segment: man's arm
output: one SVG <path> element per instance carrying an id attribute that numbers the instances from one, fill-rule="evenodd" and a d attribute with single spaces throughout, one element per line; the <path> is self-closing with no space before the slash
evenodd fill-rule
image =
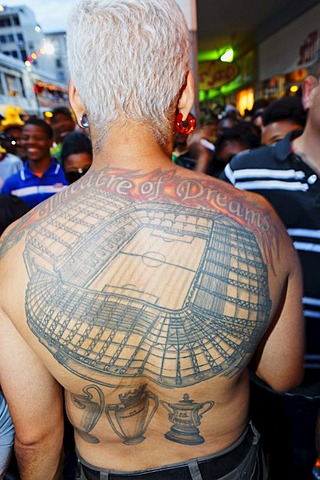
<path id="1" fill-rule="evenodd" d="M 62 478 L 60 472 L 62 456 L 63 430 L 63 411 L 62 390 L 60 386 L 20 335 L 2 310 L 0 310 L 0 382 L 10 410 L 15 429 L 15 453 L 18 464 L 21 480 L 54 480 Z"/>
<path id="2" fill-rule="evenodd" d="M 273 290 L 277 289 L 277 279 L 284 269 L 286 281 L 282 287 L 281 303 L 274 315 L 273 320 L 260 345 L 252 362 L 257 375 L 274 389 L 281 392 L 285 392 L 300 384 L 303 378 L 304 371 L 303 366 L 305 344 L 304 329 L 304 322 L 302 306 L 302 278 L 299 260 L 291 240 L 283 228 L 279 241 L 279 258 L 275 280 Z"/>

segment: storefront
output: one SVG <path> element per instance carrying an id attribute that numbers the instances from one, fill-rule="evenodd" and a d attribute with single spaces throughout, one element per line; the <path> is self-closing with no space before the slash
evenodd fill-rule
<path id="1" fill-rule="evenodd" d="M 210 105 L 215 103 L 223 105 L 230 103 L 235 104 L 242 115 L 246 108 L 251 110 L 254 100 L 254 90 L 255 68 L 254 51 L 251 50 L 231 63 L 225 63 L 220 60 L 199 61 L 198 67 L 199 87 L 199 99 L 201 103 Z"/>
<path id="2" fill-rule="evenodd" d="M 289 93 L 297 91 L 307 74 L 307 70 L 316 58 L 316 53 L 319 46 L 320 32 L 319 28 L 320 8 L 320 3 L 309 10 L 304 14 L 258 45 L 258 82 L 256 88 L 256 97 L 274 99 Z"/>

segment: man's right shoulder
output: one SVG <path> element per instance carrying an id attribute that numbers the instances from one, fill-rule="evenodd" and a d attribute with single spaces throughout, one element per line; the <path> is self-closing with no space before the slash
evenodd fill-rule
<path id="1" fill-rule="evenodd" d="M 256 172 L 260 170 L 270 170 L 278 169 L 283 164 L 282 151 L 279 151 L 279 145 L 275 144 L 267 146 L 263 146 L 241 152 L 234 156 L 230 162 L 226 166 L 219 178 L 235 185 L 236 181 L 235 177 L 242 176 L 242 171 L 244 173 L 249 171 Z M 280 158 L 281 162 L 278 162 Z"/>

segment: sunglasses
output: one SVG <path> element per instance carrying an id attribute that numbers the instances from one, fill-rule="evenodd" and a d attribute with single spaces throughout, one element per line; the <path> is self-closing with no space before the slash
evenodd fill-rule
<path id="1" fill-rule="evenodd" d="M 90 167 L 86 167 L 84 168 L 80 168 L 76 170 L 70 171 L 65 172 L 65 176 L 67 180 L 70 184 L 76 181 L 86 174 Z"/>

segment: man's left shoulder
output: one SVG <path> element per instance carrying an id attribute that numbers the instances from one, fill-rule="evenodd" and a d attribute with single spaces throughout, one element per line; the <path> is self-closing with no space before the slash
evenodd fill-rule
<path id="1" fill-rule="evenodd" d="M 249 168 L 263 168 L 270 167 L 272 162 L 277 162 L 278 158 L 277 152 L 276 145 L 272 145 L 268 146 L 263 146 L 256 148 L 243 151 L 234 156 L 230 163 L 232 170 L 238 169 Z"/>

